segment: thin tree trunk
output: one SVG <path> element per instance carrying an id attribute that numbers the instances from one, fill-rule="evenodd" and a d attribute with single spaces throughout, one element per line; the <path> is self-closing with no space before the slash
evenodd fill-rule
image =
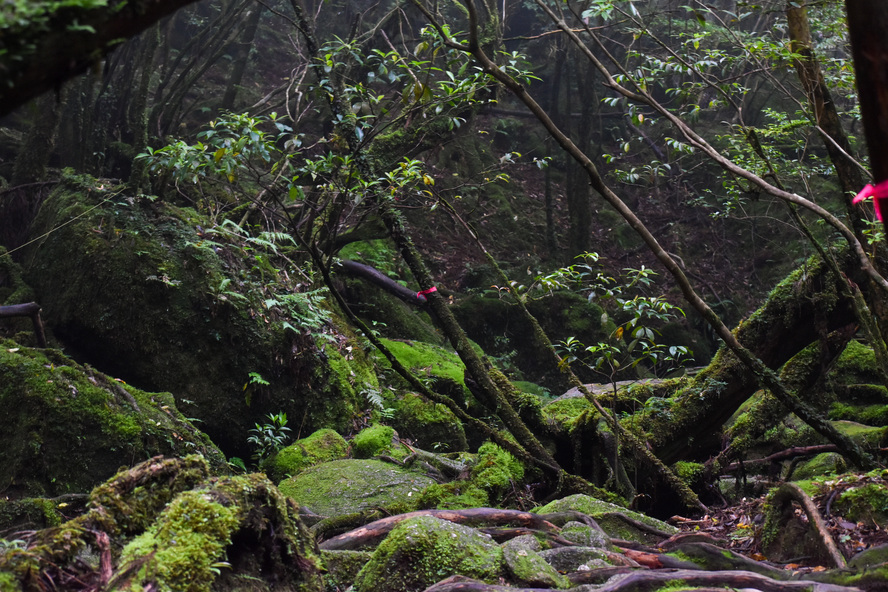
<path id="1" fill-rule="evenodd" d="M 34 121 L 26 136 L 26 140 L 16 157 L 11 178 L 11 185 L 19 185 L 43 180 L 50 159 L 54 151 L 61 115 L 65 107 L 68 90 L 68 85 L 64 85 L 58 92 L 48 92 L 37 100 L 34 106 Z"/>

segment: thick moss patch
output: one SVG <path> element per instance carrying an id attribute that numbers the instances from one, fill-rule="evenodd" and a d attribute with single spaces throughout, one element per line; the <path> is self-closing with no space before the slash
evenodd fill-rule
<path id="1" fill-rule="evenodd" d="M 262 463 L 262 467 L 273 482 L 279 482 L 285 478 L 292 476 L 311 466 L 324 462 L 347 457 L 348 451 L 348 444 L 343 437 L 333 430 L 329 429 L 321 429 L 306 438 L 300 439 L 282 449 Z"/>
<path id="2" fill-rule="evenodd" d="M 419 592 L 437 582 L 455 574 L 459 574 L 493 583 L 499 578 L 503 570 L 502 549 L 487 537 L 470 528 L 428 516 L 422 516 L 402 521 L 379 546 L 368 563 L 359 573 L 354 584 L 355 592 L 377 592 L 382 589 L 391 592 Z"/>
<path id="3" fill-rule="evenodd" d="M 52 497 L 71 492 L 85 493 L 114 474 L 120 466 L 162 454 L 183 456 L 191 452 L 201 452 L 218 471 L 225 466 L 224 458 L 207 437 L 177 411 L 173 397 L 168 393 L 148 393 L 112 379 L 88 367 L 80 365 L 55 350 L 40 350 L 23 347 L 10 340 L 0 340 L 0 408 L 4 408 L 4 428 L 0 433 L 0 450 L 4 450 L 4 460 L 0 465 L 0 488 L 8 496 L 18 497 L 23 495 Z"/>
<path id="4" fill-rule="evenodd" d="M 321 515 L 334 516 L 353 513 L 366 509 L 380 507 L 388 509 L 394 513 L 412 510 L 419 493 L 435 481 L 423 475 L 402 469 L 394 465 L 379 461 L 346 459 L 320 464 L 280 483 L 279 487 L 282 493 L 292 498 L 298 503 Z"/>

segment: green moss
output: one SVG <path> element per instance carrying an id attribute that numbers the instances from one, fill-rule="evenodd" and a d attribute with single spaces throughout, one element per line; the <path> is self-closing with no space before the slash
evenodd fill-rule
<path id="1" fill-rule="evenodd" d="M 419 493 L 434 482 L 431 478 L 417 472 L 409 471 L 383 461 L 346 459 L 328 462 L 307 469 L 298 475 L 280 482 L 279 490 L 302 505 L 323 516 L 333 516 L 358 512 L 365 509 L 380 507 L 392 513 L 414 510 Z"/>
<path id="2" fill-rule="evenodd" d="M 888 488 L 883 480 L 877 483 L 868 483 L 848 489 L 841 493 L 836 501 L 836 510 L 846 518 L 852 521 L 873 523 L 878 525 L 883 524 L 888 520 Z"/>
<path id="3" fill-rule="evenodd" d="M 170 393 L 150 393 L 131 387 L 75 362 L 55 350 L 40 350 L 23 347 L 11 340 L 0 340 L 0 406 L 6 410 L 5 428 L 0 435 L 0 446 L 5 452 L 5 462 L 0 463 L 0 485 L 10 494 L 55 496 L 72 492 L 85 492 L 113 475 L 120 466 L 160 454 L 184 456 L 190 452 L 201 451 L 218 471 L 226 465 L 222 454 L 210 443 L 208 438 L 179 413 Z"/>
<path id="4" fill-rule="evenodd" d="M 689 462 L 683 461 L 679 461 L 672 466 L 673 472 L 681 479 L 691 486 L 697 484 L 702 478 L 704 469 L 704 465 L 700 463 Z"/>
<path id="5" fill-rule="evenodd" d="M 832 422 L 838 431 L 848 437 L 852 438 L 859 444 L 868 448 L 876 448 L 883 447 L 888 440 L 888 427 L 873 427 L 850 421 L 845 421 L 841 420 Z"/>
<path id="6" fill-rule="evenodd" d="M 391 421 L 400 435 L 413 441 L 418 447 L 450 452 L 463 451 L 468 448 L 465 430 L 462 424 L 450 409 L 440 403 L 434 403 L 415 393 L 408 393 L 399 398 L 395 406 L 396 411 Z"/>
<path id="7" fill-rule="evenodd" d="M 364 429 L 356 435 L 352 441 L 352 448 L 354 455 L 358 458 L 368 458 L 380 454 L 384 451 L 392 446 L 395 431 L 392 427 L 381 425 L 375 425 Z"/>
<path id="8" fill-rule="evenodd" d="M 583 416 L 589 413 L 597 413 L 589 402 L 583 397 L 562 397 L 544 406 L 542 411 L 545 422 L 560 432 L 570 433 L 580 423 L 584 423 L 588 419 Z"/>
<path id="9" fill-rule="evenodd" d="M 458 574 L 492 583 L 496 582 L 502 574 L 503 564 L 502 549 L 487 537 L 468 527 L 426 516 L 409 519 L 399 523 L 379 546 L 370 560 L 357 576 L 354 586 L 356 592 L 376 592 L 381 589 L 390 592 L 418 592 L 447 577 Z"/>
<path id="10" fill-rule="evenodd" d="M 822 453 L 817 455 L 809 460 L 799 464 L 793 471 L 791 476 L 793 480 L 806 480 L 821 476 L 834 475 L 843 472 L 846 468 L 846 464 L 842 456 L 836 453 Z"/>
<path id="11" fill-rule="evenodd" d="M 8 532 L 26 530 L 35 530 L 52 526 L 59 526 L 64 520 L 61 510 L 70 504 L 42 498 L 26 498 L 18 500 L 0 500 L 0 532 Z"/>
<path id="12" fill-rule="evenodd" d="M 383 343 L 405 367 L 423 376 L 429 377 L 434 376 L 445 378 L 456 383 L 462 384 L 465 370 L 464 365 L 456 353 L 431 344 L 413 341 L 402 341 L 383 339 Z M 383 361 L 380 363 L 385 367 L 387 362 Z"/>
<path id="13" fill-rule="evenodd" d="M 141 581 L 152 581 L 161 591 L 209 592 L 212 583 L 220 569 L 226 547 L 230 544 L 232 535 L 239 523 L 237 511 L 213 500 L 211 496 L 203 492 L 189 491 L 179 495 L 164 512 L 162 519 L 145 533 L 136 538 L 123 549 L 121 562 L 141 566 L 134 576 Z"/>
<path id="14" fill-rule="evenodd" d="M 837 420 L 848 420 L 872 426 L 888 425 L 888 405 L 883 404 L 871 405 L 853 405 L 839 402 L 835 402 L 830 406 L 829 415 L 830 419 Z"/>
<path id="15" fill-rule="evenodd" d="M 509 453 L 493 443 L 487 442 L 480 447 L 474 460 L 468 479 L 433 485 L 423 491 L 418 501 L 420 507 L 446 509 L 462 509 L 466 508 L 497 505 L 503 497 L 524 479 L 525 471 L 524 466 Z"/>
<path id="16" fill-rule="evenodd" d="M 834 380 L 845 383 L 878 383 L 882 380 L 875 370 L 876 366 L 875 355 L 871 347 L 857 341 L 850 341 L 830 371 Z"/>
<path id="17" fill-rule="evenodd" d="M 348 452 L 348 444 L 344 438 L 332 429 L 323 429 L 315 432 L 306 438 L 300 439 L 277 452 L 262 463 L 262 468 L 273 482 L 278 482 L 287 477 L 295 475 L 307 468 L 319 463 L 346 457 Z"/>
<path id="18" fill-rule="evenodd" d="M 605 531 L 613 537 L 636 541 L 646 544 L 655 543 L 658 539 L 646 532 L 635 529 L 614 514 L 622 514 L 667 533 L 676 534 L 679 530 L 664 522 L 610 503 L 582 494 L 576 494 L 552 502 L 544 506 L 531 510 L 535 513 L 545 514 L 566 511 L 578 511 L 595 518 Z"/>

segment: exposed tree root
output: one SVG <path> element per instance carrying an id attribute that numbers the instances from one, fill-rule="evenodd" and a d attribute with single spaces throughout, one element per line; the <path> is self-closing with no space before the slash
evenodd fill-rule
<path id="1" fill-rule="evenodd" d="M 827 527 L 817 507 L 808 495 L 794 483 L 784 483 L 771 494 L 768 503 L 769 507 L 766 531 L 770 529 L 781 529 L 791 514 L 791 502 L 796 502 L 801 506 L 810 524 L 814 529 L 820 545 L 834 567 L 843 568 L 846 564 L 845 559 L 829 532 Z"/>

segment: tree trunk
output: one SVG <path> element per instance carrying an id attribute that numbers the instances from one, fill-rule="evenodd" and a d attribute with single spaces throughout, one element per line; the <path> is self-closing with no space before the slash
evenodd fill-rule
<path id="1" fill-rule="evenodd" d="M 888 151 L 883 149 L 888 143 L 888 39 L 885 34 L 888 29 L 888 4 L 880 0 L 846 0 L 847 20 L 852 47 L 860 108 L 869 152 L 871 168 L 876 182 L 888 181 Z M 888 230 L 888 219 L 882 221 Z"/>
<path id="2" fill-rule="evenodd" d="M 67 84 L 57 92 L 49 92 L 39 98 L 34 106 L 34 121 L 27 135 L 24 145 L 17 154 L 10 183 L 15 186 L 43 180 L 46 168 L 54 150 L 61 114 L 65 106 L 68 89 Z"/>
<path id="3" fill-rule="evenodd" d="M 865 226 L 860 214 L 861 210 L 852 205 L 852 198 L 865 186 L 864 177 L 861 170 L 851 157 L 852 149 L 843 128 L 836 108 L 813 50 L 813 45 L 806 8 L 792 1 L 787 7 L 786 13 L 788 21 L 792 52 L 799 55 L 794 64 L 806 95 L 816 123 L 821 129 L 824 136 L 825 148 L 839 178 L 845 205 L 855 233 L 859 240 L 863 240 Z"/>
<path id="4" fill-rule="evenodd" d="M 234 63 L 221 104 L 221 109 L 230 110 L 234 109 L 235 102 L 243 80 L 244 74 L 248 65 L 251 52 L 251 47 L 257 31 L 262 12 L 262 5 L 257 5 L 251 10 L 241 36 L 237 43 L 232 45 L 232 56 Z"/>

